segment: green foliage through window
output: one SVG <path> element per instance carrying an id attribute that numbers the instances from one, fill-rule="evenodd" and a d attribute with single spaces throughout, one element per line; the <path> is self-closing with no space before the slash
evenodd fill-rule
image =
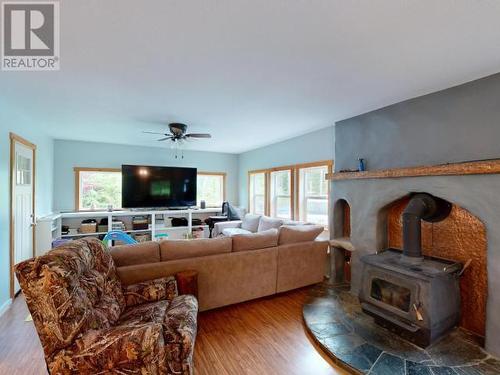
<path id="1" fill-rule="evenodd" d="M 106 209 L 110 204 L 115 208 L 120 208 L 122 203 L 121 201 L 122 189 L 121 172 L 82 171 L 80 173 L 80 209 L 86 210 L 93 209 Z"/>

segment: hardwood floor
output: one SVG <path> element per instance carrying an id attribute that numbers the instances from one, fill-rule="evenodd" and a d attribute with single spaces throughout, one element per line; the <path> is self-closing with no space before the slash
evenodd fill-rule
<path id="1" fill-rule="evenodd" d="M 33 323 L 25 321 L 29 313 L 23 297 L 17 297 L 11 307 L 4 313 L 0 319 L 0 374 L 19 375 L 30 375 L 47 374 L 42 348 L 34 327 Z"/>
<path id="2" fill-rule="evenodd" d="M 195 375 L 295 375 L 306 375 L 347 374 L 344 370 L 337 368 L 330 360 L 323 356 L 306 333 L 302 320 L 302 305 L 307 293 L 307 288 L 295 291 L 202 313 L 199 318 L 199 330 L 195 350 Z M 42 350 L 32 322 L 24 322 L 28 312 L 23 298 L 16 298 L 11 308 L 0 319 L 0 374 L 18 375 L 47 374 Z"/>

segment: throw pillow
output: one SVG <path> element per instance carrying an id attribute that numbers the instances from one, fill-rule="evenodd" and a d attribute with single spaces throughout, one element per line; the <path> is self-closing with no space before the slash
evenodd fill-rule
<path id="1" fill-rule="evenodd" d="M 322 226 L 316 225 L 295 225 L 293 226 L 282 226 L 280 230 L 279 237 L 279 245 L 304 242 L 313 241 L 326 229 Z"/>
<path id="2" fill-rule="evenodd" d="M 271 229 L 279 229 L 283 224 L 283 220 L 275 218 L 265 217 L 267 216 L 262 216 L 260 219 L 258 227 L 257 232 L 260 232 L 265 231 Z"/>
<path id="3" fill-rule="evenodd" d="M 242 221 L 241 228 L 242 229 L 249 231 L 253 233 L 257 232 L 261 216 L 260 215 L 250 214 L 246 214 Z"/>

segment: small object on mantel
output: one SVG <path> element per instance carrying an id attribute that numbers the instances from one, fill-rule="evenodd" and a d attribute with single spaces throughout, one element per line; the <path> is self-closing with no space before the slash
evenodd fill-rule
<path id="1" fill-rule="evenodd" d="M 366 166 L 365 159 L 363 158 L 358 158 L 358 171 L 361 172 L 366 171 Z"/>
<path id="2" fill-rule="evenodd" d="M 335 238 L 329 241 L 329 243 L 331 247 L 340 248 L 351 252 L 355 251 L 355 249 L 349 237 L 338 237 L 340 238 Z"/>

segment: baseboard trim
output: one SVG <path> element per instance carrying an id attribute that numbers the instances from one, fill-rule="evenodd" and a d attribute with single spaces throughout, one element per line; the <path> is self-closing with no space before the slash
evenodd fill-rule
<path id="1" fill-rule="evenodd" d="M 4 314 L 11 305 L 12 303 L 12 299 L 9 298 L 8 300 L 3 303 L 0 307 L 0 317 Z"/>

